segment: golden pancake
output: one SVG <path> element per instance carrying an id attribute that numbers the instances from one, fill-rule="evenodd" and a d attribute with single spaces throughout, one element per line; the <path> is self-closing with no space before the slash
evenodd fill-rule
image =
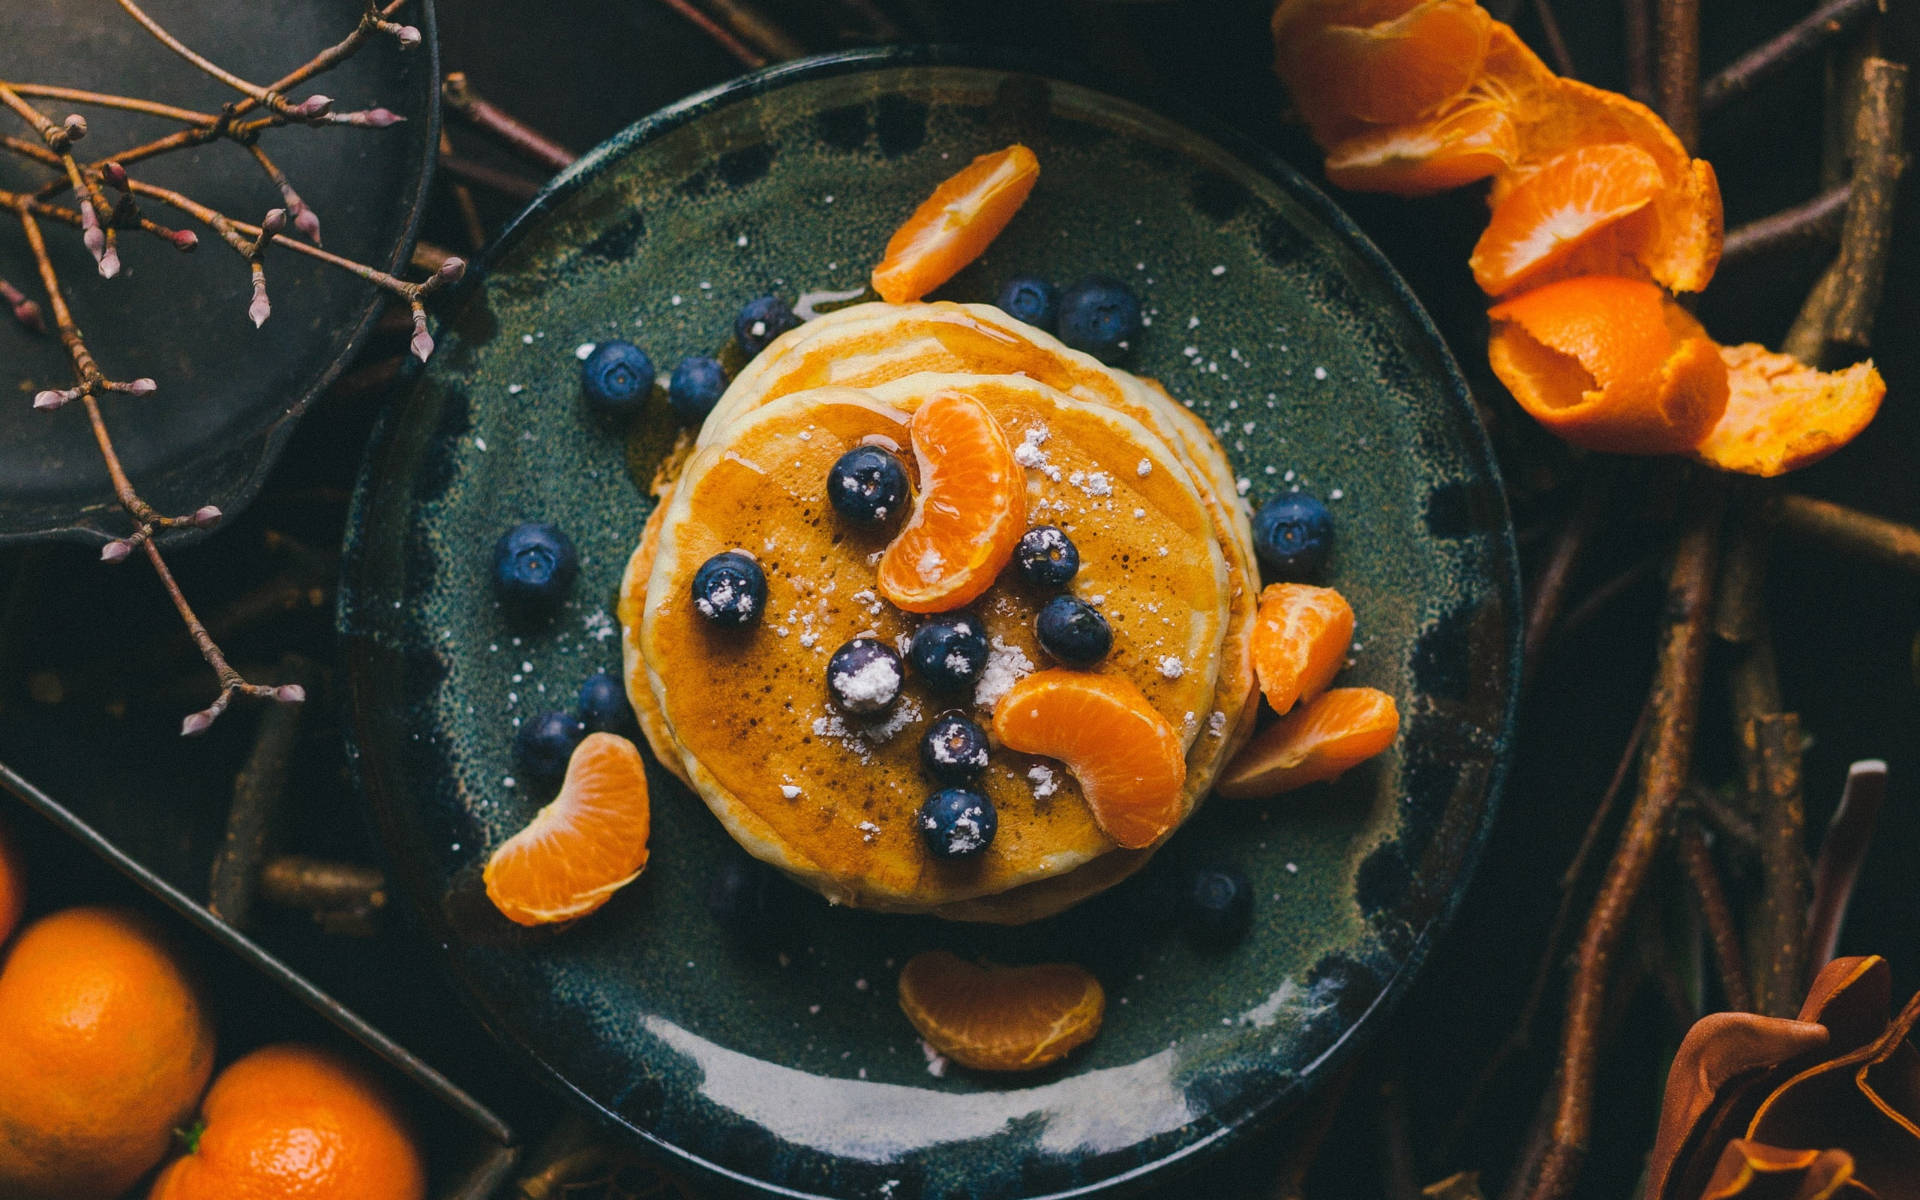
<path id="1" fill-rule="evenodd" d="M 1226 741 L 1209 723 L 1229 608 L 1227 570 L 1207 510 L 1172 450 L 1151 431 L 1118 411 L 1074 400 L 1028 378 L 906 380 L 882 389 L 885 401 L 836 388 L 799 392 L 738 417 L 688 464 L 658 524 L 656 551 L 641 601 L 634 569 L 622 601 L 622 620 L 640 629 L 634 666 L 651 694 L 646 732 L 664 759 L 672 753 L 715 813 L 748 849 L 843 903 L 917 911 L 1007 894 L 997 919 L 1022 919 L 1055 910 L 1137 866 L 1128 854 L 1078 883 L 1039 887 L 1113 852 L 1064 769 L 999 749 L 980 784 L 999 809 L 1000 834 L 979 860 L 938 863 L 925 852 L 911 818 L 932 786 L 918 763 L 918 739 L 927 719 L 953 702 L 931 694 L 911 675 L 892 714 L 864 726 L 830 707 L 824 682 L 826 658 L 845 640 L 864 632 L 899 643 L 915 623 L 873 595 L 874 561 L 887 535 L 861 536 L 839 523 L 823 498 L 828 469 L 844 450 L 872 436 L 906 443 L 905 414 L 940 387 L 962 386 L 985 405 L 1016 444 L 1039 446 L 1061 476 L 1029 470 L 1029 511 L 1068 529 L 1083 557 L 1075 591 L 1099 602 L 1115 631 L 1114 649 L 1100 667 L 1131 678 L 1189 743 Z M 769 600 L 762 624 L 747 630 L 715 630 L 693 612 L 691 574 L 712 554 L 735 547 L 752 552 L 768 574 Z M 1019 665 L 1041 661 L 1030 630 L 1042 597 L 1007 578 L 974 605 L 995 641 L 995 660 L 977 698 L 983 715 Z"/>

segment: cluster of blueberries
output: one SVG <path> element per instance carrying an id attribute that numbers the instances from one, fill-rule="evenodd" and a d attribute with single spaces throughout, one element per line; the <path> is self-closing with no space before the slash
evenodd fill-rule
<path id="1" fill-rule="evenodd" d="M 1118 280 L 1106 275 L 1092 275 L 1062 290 L 1038 276 L 1024 275 L 1008 280 L 996 301 L 999 307 L 1013 317 L 1057 335 L 1068 346 L 1109 362 L 1124 357 L 1143 330 L 1142 307 L 1133 292 Z"/>
<path id="2" fill-rule="evenodd" d="M 589 677 L 581 687 L 573 711 L 550 710 L 523 721 L 514 738 L 513 751 L 517 771 L 538 783 L 551 783 L 563 776 L 575 748 L 587 734 L 600 731 L 626 735 L 634 727 L 633 715 L 620 680 L 610 673 L 602 670 Z"/>
<path id="3" fill-rule="evenodd" d="M 613 339 L 598 343 L 582 364 L 583 391 L 589 405 L 599 415 L 615 421 L 629 420 L 644 408 L 656 383 L 656 367 L 646 352 L 627 340 Z M 729 381 L 725 370 L 716 358 L 703 355 L 685 356 L 672 371 L 667 384 L 668 405 L 683 420 L 692 424 L 704 420 L 723 394 Z M 772 341 L 801 322 L 788 303 L 778 295 L 763 295 L 747 302 L 734 319 L 734 337 L 747 360 L 753 358 Z"/>

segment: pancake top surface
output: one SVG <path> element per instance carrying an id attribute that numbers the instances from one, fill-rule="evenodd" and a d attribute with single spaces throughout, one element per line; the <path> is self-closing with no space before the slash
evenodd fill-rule
<path id="1" fill-rule="evenodd" d="M 999 837 L 978 860 L 935 864 L 926 853 L 911 818 L 934 784 L 920 767 L 918 741 L 932 715 L 959 706 L 986 724 L 993 700 L 1020 672 L 1047 661 L 1032 639 L 1033 616 L 1049 596 L 1007 574 L 975 605 L 995 646 L 986 679 L 974 697 L 941 696 L 911 674 L 892 713 L 865 722 L 840 714 L 826 698 L 825 662 L 840 644 L 864 632 L 900 646 L 918 623 L 874 595 L 874 567 L 891 531 L 865 534 L 840 523 L 824 498 L 828 468 L 846 449 L 872 438 L 907 445 L 906 414 L 935 389 L 959 387 L 986 405 L 1027 460 L 1029 521 L 1059 524 L 1076 541 L 1083 562 L 1071 590 L 1100 606 L 1114 629 L 1114 649 L 1097 669 L 1126 674 L 1189 743 L 1210 738 L 1219 645 L 1227 613 L 1226 572 L 1207 511 L 1173 454 L 1152 432 L 1118 412 L 1072 399 L 1027 378 L 925 376 L 894 382 L 866 395 L 833 387 L 793 394 L 735 419 L 691 462 L 673 493 L 647 589 L 641 648 L 652 689 L 702 795 L 748 847 L 842 896 L 922 905 L 989 894 L 1071 869 L 1113 848 L 1094 823 L 1070 776 L 1055 764 L 997 748 L 980 784 L 999 810 Z M 691 574 L 712 554 L 735 547 L 752 551 L 767 573 L 769 597 L 763 622 L 751 630 L 715 630 L 690 603 Z"/>

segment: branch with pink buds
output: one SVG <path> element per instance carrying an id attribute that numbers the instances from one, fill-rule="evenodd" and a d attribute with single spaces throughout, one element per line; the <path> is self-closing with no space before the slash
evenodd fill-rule
<path id="1" fill-rule="evenodd" d="M 102 278 L 112 279 L 121 270 L 117 232 L 130 230 L 157 237 L 183 252 L 197 248 L 199 234 L 157 223 L 142 211 L 142 200 L 165 205 L 207 228 L 246 262 L 253 282 L 247 316 L 257 328 L 271 316 L 264 263 L 269 250 L 289 250 L 356 275 L 408 305 L 413 328 L 410 349 L 423 361 L 433 352 L 423 301 L 463 276 L 465 261 L 449 256 L 425 279 L 411 282 L 320 248 L 320 219 L 257 140 L 265 130 L 288 125 L 385 129 L 405 119 L 383 107 L 336 113 L 332 98 L 316 93 L 294 101 L 286 93 L 351 56 L 372 37 L 391 37 L 403 51 L 421 44 L 420 30 L 394 19 L 409 0 L 369 0 L 355 29 L 300 67 L 267 85 L 255 84 L 200 55 L 161 26 L 133 0 L 116 0 L 124 11 L 162 45 L 242 95 L 211 114 L 148 100 L 49 85 L 0 80 L 0 103 L 30 127 L 39 141 L 0 135 L 0 151 L 51 169 L 51 177 L 30 193 L 0 190 L 0 207 L 13 215 L 31 252 L 56 332 L 71 361 L 72 385 L 40 388 L 31 396 L 34 409 L 53 412 L 76 402 L 85 413 L 119 505 L 133 521 L 132 531 L 103 545 L 100 559 L 112 565 L 143 551 L 219 684 L 213 703 L 183 719 L 182 735 L 202 734 L 240 696 L 297 704 L 306 698 L 300 685 L 252 684 L 231 666 L 180 590 L 156 541 L 167 529 L 212 528 L 223 516 L 212 504 L 178 516 L 162 515 L 143 499 L 126 473 L 107 426 L 102 402 L 113 395 L 142 399 L 160 390 L 154 378 L 110 379 L 101 369 L 75 321 L 41 229 L 44 221 L 77 229 Z M 127 167 L 162 154 L 223 139 L 245 148 L 282 201 L 255 226 L 225 215 L 177 191 L 149 184 L 131 175 Z M 89 127 L 78 113 L 56 120 L 34 101 L 83 104 L 180 122 L 181 130 L 99 161 L 83 162 L 72 151 Z M 49 325 L 40 303 L 6 280 L 0 280 L 0 297 L 16 322 L 31 333 L 45 333 Z M 59 202 L 71 192 L 72 206 Z"/>

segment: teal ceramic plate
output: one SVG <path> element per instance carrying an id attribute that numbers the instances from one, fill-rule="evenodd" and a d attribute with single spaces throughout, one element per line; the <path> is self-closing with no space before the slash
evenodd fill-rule
<path id="1" fill-rule="evenodd" d="M 1509 525 L 1495 470 L 1454 365 L 1404 285 L 1341 215 L 1284 166 L 1087 87 L 916 50 L 811 59 L 742 80 L 646 119 L 580 162 L 514 225 L 452 314 L 435 358 L 375 439 L 354 509 L 341 614 L 359 769 L 399 879 L 450 972 L 490 1029 L 530 1067 L 629 1133 L 709 1175 L 777 1195 L 991 1199 L 1129 1191 L 1290 1107 L 1382 1021 L 1456 904 L 1484 840 L 1505 755 L 1514 678 L 1517 589 Z M 1036 149 L 1043 169 L 1031 201 L 987 255 L 939 295 L 988 300 L 1010 273 L 1120 275 L 1142 294 L 1152 319 L 1135 361 L 1214 425 L 1255 503 L 1298 485 L 1329 500 L 1340 540 L 1328 581 L 1349 595 L 1361 621 L 1350 679 L 1396 695 L 1404 731 L 1394 750 L 1337 783 L 1263 804 L 1211 803 L 1138 878 L 1058 917 L 1016 930 L 835 910 L 795 890 L 779 897 L 779 927 L 747 939 L 726 932 L 703 903 L 709 879 L 736 850 L 699 801 L 654 767 L 652 859 L 644 875 L 598 913 L 565 929 L 524 933 L 493 914 L 477 884 L 487 853 L 524 824 L 542 799 L 511 779 L 514 721 L 570 702 L 583 677 L 620 664 L 614 590 L 650 505 L 643 484 L 674 432 L 661 404 L 627 443 L 590 420 L 579 394 L 577 348 L 616 335 L 637 341 L 663 366 L 722 345 L 738 305 L 758 293 L 858 289 L 892 229 L 939 180 L 973 157 L 1019 138 Z M 992 1078 L 932 1065 L 893 1000 L 899 964 L 932 946 L 1009 962 L 1076 959 L 1100 975 L 1110 1000 L 1103 1033 L 1067 1062 L 1032 1076 Z M 505 621 L 488 586 L 489 551 L 502 529 L 527 518 L 560 523 L 581 550 L 582 572 L 570 603 L 548 630 L 519 633 Z M 1195 864 L 1222 861 L 1245 870 L 1259 898 L 1253 932 L 1231 950 L 1206 951 L 1183 936 L 1168 899 Z"/>

